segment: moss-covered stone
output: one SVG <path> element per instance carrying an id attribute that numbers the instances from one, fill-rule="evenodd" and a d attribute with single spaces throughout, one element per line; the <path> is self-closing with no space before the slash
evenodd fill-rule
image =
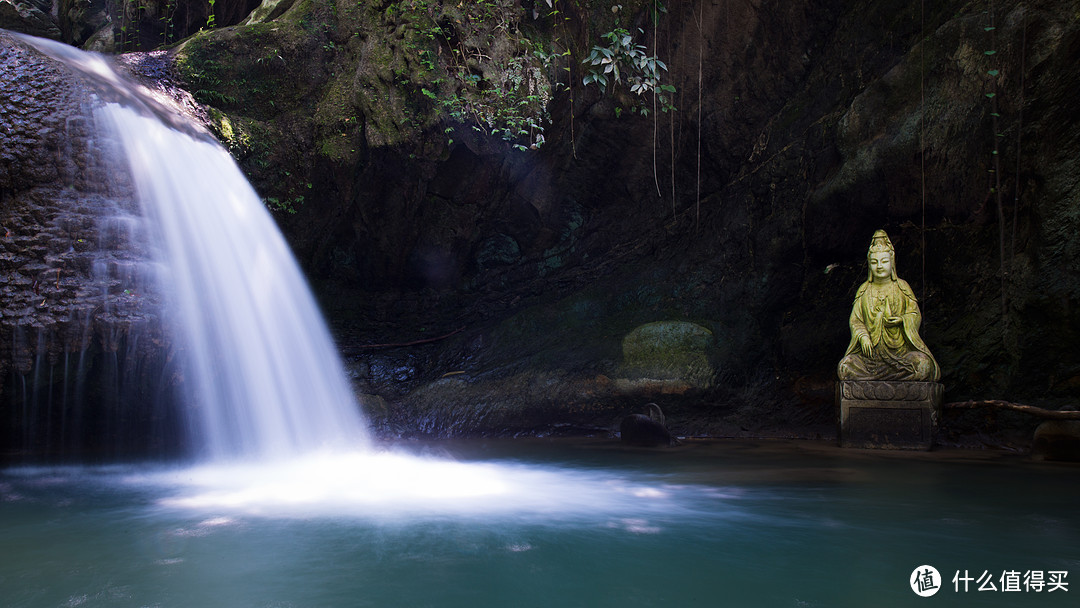
<path id="1" fill-rule="evenodd" d="M 658 321 L 639 326 L 624 337 L 622 344 L 623 356 L 622 375 L 628 378 L 682 381 L 699 390 L 713 385 L 715 372 L 711 359 L 715 343 L 712 331 L 694 323 L 682 321 Z"/>

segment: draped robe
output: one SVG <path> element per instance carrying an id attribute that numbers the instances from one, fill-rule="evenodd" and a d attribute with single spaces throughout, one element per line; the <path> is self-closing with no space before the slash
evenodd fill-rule
<path id="1" fill-rule="evenodd" d="M 921 316 L 915 296 L 908 284 L 900 279 L 892 279 L 879 284 L 868 281 L 862 284 L 857 292 L 849 321 L 851 340 L 843 358 L 838 366 L 838 377 L 842 380 L 891 380 L 936 381 L 940 378 L 940 369 L 918 332 L 921 322 Z M 863 354 L 860 342 L 861 336 L 868 336 L 872 345 L 872 354 L 869 358 Z M 895 325 L 885 325 L 887 317 L 898 317 L 902 323 Z"/>

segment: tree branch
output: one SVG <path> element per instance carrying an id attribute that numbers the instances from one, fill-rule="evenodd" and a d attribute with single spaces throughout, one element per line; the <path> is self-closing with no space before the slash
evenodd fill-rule
<path id="1" fill-rule="evenodd" d="M 1034 406 L 1013 403 L 1000 400 L 984 400 L 976 401 L 970 400 L 965 402 L 953 402 L 944 404 L 942 408 L 951 409 L 973 409 L 983 407 L 990 407 L 1002 409 L 1009 409 L 1043 418 L 1057 420 L 1080 420 L 1080 411 L 1073 411 L 1051 410 Z"/>
<path id="2" fill-rule="evenodd" d="M 343 349 L 343 352 L 346 356 L 356 354 L 362 351 L 368 350 L 403 347 L 411 346 L 430 343 L 442 340 L 464 331 L 465 327 L 461 327 L 451 332 L 441 336 L 401 343 L 372 344 L 356 346 Z"/>

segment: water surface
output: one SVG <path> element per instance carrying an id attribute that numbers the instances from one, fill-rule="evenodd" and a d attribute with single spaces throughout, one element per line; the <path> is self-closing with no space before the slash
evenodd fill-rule
<path id="1" fill-rule="evenodd" d="M 1020 458 L 979 452 L 912 454 L 844 450 L 806 442 L 701 442 L 670 450 L 628 450 L 606 440 L 425 443 L 396 446 L 422 458 L 380 453 L 315 461 L 324 473 L 291 471 L 291 465 L 175 468 L 140 465 L 97 468 L 15 468 L 0 472 L 0 593 L 4 607 L 165 607 L 540 606 L 849 606 L 1075 606 L 1079 590 L 1001 592 L 1000 576 L 1006 572 L 1063 571 L 1080 578 L 1080 529 L 1074 513 L 1080 498 L 1080 466 L 1031 463 Z M 934 565 L 945 577 L 944 588 L 933 598 L 919 598 L 909 588 L 909 575 L 922 564 Z M 991 574 L 999 591 L 953 591 L 952 576 L 966 569 L 972 577 Z"/>

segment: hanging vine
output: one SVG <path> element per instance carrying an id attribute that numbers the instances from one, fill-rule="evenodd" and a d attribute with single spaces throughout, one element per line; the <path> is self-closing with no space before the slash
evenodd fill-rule
<path id="1" fill-rule="evenodd" d="M 989 0 L 987 15 L 989 23 L 983 29 L 990 34 L 991 48 L 983 52 L 989 60 L 990 68 L 986 71 L 990 90 L 984 94 L 989 100 L 991 109 L 990 113 L 993 133 L 992 167 L 989 171 L 991 175 L 991 184 L 990 191 L 995 197 L 999 228 L 999 250 L 1001 293 L 1000 302 L 1003 325 L 1003 331 L 1007 331 L 1008 324 L 1007 295 L 1008 269 L 1005 254 L 1005 219 L 1002 196 L 1000 143 L 1004 135 L 1000 129 L 1000 118 L 998 94 L 998 82 L 1001 71 L 996 59 L 997 52 L 997 32 L 993 0 Z"/>

